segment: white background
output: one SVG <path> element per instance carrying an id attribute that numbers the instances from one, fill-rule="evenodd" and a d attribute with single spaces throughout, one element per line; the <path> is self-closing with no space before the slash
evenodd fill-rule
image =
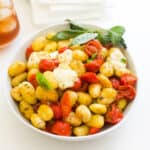
<path id="1" fill-rule="evenodd" d="M 108 27 L 112 25 L 120 24 L 126 26 L 126 33 L 125 37 L 128 44 L 128 48 L 130 52 L 136 66 L 137 71 L 139 80 L 139 88 L 138 93 L 135 104 L 132 109 L 126 121 L 122 126 L 111 133 L 100 138 L 92 141 L 82 142 L 64 142 L 51 139 L 43 136 L 33 131 L 22 124 L 15 116 L 10 109 L 3 94 L 3 86 L 6 86 L 1 84 L 1 77 L 0 80 L 0 150 L 88 150 L 92 149 L 97 150 L 149 150 L 150 148 L 150 94 L 150 90 L 149 86 L 150 82 L 150 4 L 145 0 L 116 0 L 113 2 L 111 0 L 107 0 L 113 3 L 113 8 L 107 10 L 99 21 L 94 21 L 90 22 L 90 23 Z M 3 64 L 7 63 L 8 58 L 16 51 L 15 45 L 23 39 L 33 32 L 37 31 L 41 27 L 38 27 L 32 24 L 30 12 L 30 8 L 27 0 L 15 0 L 15 6 L 20 20 L 21 26 L 21 31 L 17 41 L 12 45 L 8 48 L 0 51 L 0 76 L 3 72 Z"/>

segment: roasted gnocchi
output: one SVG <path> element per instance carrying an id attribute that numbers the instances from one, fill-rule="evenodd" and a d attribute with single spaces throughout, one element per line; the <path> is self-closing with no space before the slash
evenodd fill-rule
<path id="1" fill-rule="evenodd" d="M 105 41 L 101 35 L 99 35 L 104 33 L 99 32 L 97 38 L 97 31 L 86 29 L 79 25 L 71 24 L 71 31 L 70 29 L 58 32 L 50 32 L 42 35 L 34 39 L 26 50 L 25 55 L 26 61 L 17 61 L 11 64 L 8 69 L 8 74 L 10 77 L 10 83 L 12 87 L 10 94 L 13 99 L 18 106 L 20 113 L 26 119 L 35 127 L 45 132 L 50 132 L 48 133 L 64 136 L 85 136 L 101 132 L 107 124 L 113 125 L 119 122 L 123 117 L 123 112 L 130 101 L 134 100 L 136 93 L 136 86 L 137 78 L 128 65 L 128 58 L 122 49 L 118 47 L 122 41 L 114 46 L 114 39 L 108 39 L 112 42 Z M 115 37 L 122 38 L 119 35 Z M 114 31 L 117 28 L 113 28 Z"/>

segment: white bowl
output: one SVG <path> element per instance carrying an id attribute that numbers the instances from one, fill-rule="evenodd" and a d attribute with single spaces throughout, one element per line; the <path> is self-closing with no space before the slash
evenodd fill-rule
<path id="1" fill-rule="evenodd" d="M 10 79 L 7 72 L 9 65 L 17 60 L 20 60 L 25 61 L 25 50 L 31 43 L 35 37 L 41 35 L 45 34 L 50 31 L 60 31 L 69 27 L 68 24 L 58 24 L 60 25 L 56 25 L 48 27 L 39 31 L 35 34 L 31 36 L 23 42 L 22 43 L 20 47 L 18 49 L 16 53 L 16 54 L 13 55 L 10 60 L 9 60 L 4 68 L 3 79 L 2 78 L 3 83 L 4 95 L 6 100 L 7 100 L 10 107 L 19 120 L 27 126 L 32 129 L 36 132 L 40 133 L 41 135 L 45 135 L 55 139 L 66 141 L 81 141 L 90 140 L 107 134 L 115 129 L 121 125 L 124 121 L 130 109 L 132 109 L 132 106 L 135 100 L 129 104 L 124 112 L 124 119 L 117 124 L 112 126 L 106 127 L 100 132 L 96 134 L 92 135 L 85 136 L 79 137 L 72 137 L 60 136 L 45 132 L 38 129 L 32 126 L 21 114 L 18 109 L 18 107 L 12 98 L 10 94 L 11 87 L 10 80 Z M 127 51 L 124 51 L 124 52 L 128 59 L 128 64 L 130 69 L 136 74 L 132 60 Z M 85 26 L 93 28 L 98 28 L 97 26 L 91 25 L 85 25 Z"/>

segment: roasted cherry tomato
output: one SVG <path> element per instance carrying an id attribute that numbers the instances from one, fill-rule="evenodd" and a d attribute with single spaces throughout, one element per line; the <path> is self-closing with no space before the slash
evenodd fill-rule
<path id="1" fill-rule="evenodd" d="M 84 81 L 82 81 L 82 85 L 81 86 L 80 91 L 85 92 L 88 90 L 88 83 Z"/>
<path id="2" fill-rule="evenodd" d="M 60 103 L 62 114 L 63 117 L 67 117 L 71 111 L 72 108 L 71 103 L 70 97 L 68 92 L 65 92 L 62 97 L 60 101 Z"/>
<path id="3" fill-rule="evenodd" d="M 120 85 L 120 81 L 119 78 L 115 77 L 111 77 L 113 78 L 110 78 L 113 88 L 118 89 Z"/>
<path id="4" fill-rule="evenodd" d="M 136 91 L 134 87 L 130 85 L 121 85 L 120 87 L 119 85 L 118 92 L 116 98 L 116 100 L 121 100 L 119 99 L 125 98 L 130 101 L 134 100 L 134 99 L 136 95 Z"/>
<path id="5" fill-rule="evenodd" d="M 65 136 L 70 136 L 71 134 L 71 128 L 70 124 L 62 121 L 57 121 L 52 125 L 51 130 L 51 132 L 58 135 Z"/>
<path id="6" fill-rule="evenodd" d="M 38 85 L 38 83 L 36 79 L 36 74 L 32 74 L 29 78 L 28 81 L 36 88 Z"/>
<path id="7" fill-rule="evenodd" d="M 71 90 L 78 91 L 79 91 L 82 85 L 82 82 L 80 78 L 78 78 L 74 83 L 74 85 L 71 89 Z"/>
<path id="8" fill-rule="evenodd" d="M 42 72 L 49 71 L 53 71 L 59 64 L 58 60 L 56 59 L 42 59 L 39 64 L 39 70 Z"/>
<path id="9" fill-rule="evenodd" d="M 103 46 L 102 45 L 99 41 L 95 39 L 96 40 L 92 40 L 88 42 L 85 46 L 85 49 L 84 49 L 87 54 L 87 55 L 91 56 L 95 53 L 97 53 L 98 54 L 101 50 Z"/>
<path id="10" fill-rule="evenodd" d="M 111 109 L 107 111 L 106 115 L 105 116 L 105 121 L 108 123 L 115 124 L 119 122 L 119 120 L 120 122 L 123 117 L 123 116 L 122 112 L 118 109 L 120 108 L 115 107 L 117 106 L 113 104 L 112 106 L 111 104 Z"/>
<path id="11" fill-rule="evenodd" d="M 103 63 L 104 62 L 103 59 L 97 59 L 93 60 L 90 60 L 92 61 L 85 64 L 86 71 L 91 72 L 98 72 L 100 67 Z"/>
<path id="12" fill-rule="evenodd" d="M 58 50 L 59 53 L 63 53 L 64 51 L 68 49 L 68 47 L 63 47 L 59 49 Z"/>
<path id="13" fill-rule="evenodd" d="M 95 134 L 99 132 L 101 129 L 100 128 L 92 127 L 89 129 L 89 134 L 92 135 L 90 134 Z"/>
<path id="14" fill-rule="evenodd" d="M 85 81 L 89 83 L 98 83 L 99 81 L 96 75 L 96 73 L 91 72 L 88 72 L 84 73 L 82 76 L 81 74 L 81 78 L 80 76 L 81 80 Z"/>
<path id="15" fill-rule="evenodd" d="M 61 119 L 62 118 L 62 114 L 61 107 L 59 104 L 53 104 L 49 106 L 52 108 L 52 109 L 54 113 L 54 119 Z"/>
<path id="16" fill-rule="evenodd" d="M 28 59 L 33 51 L 32 46 L 30 46 L 26 49 L 25 56 L 26 54 L 26 59 Z"/>
<path id="17" fill-rule="evenodd" d="M 137 81 L 137 80 L 136 76 L 135 76 L 131 74 L 125 73 L 127 74 L 123 74 L 121 77 L 121 83 L 124 85 L 130 85 L 135 86 L 135 85 Z"/>

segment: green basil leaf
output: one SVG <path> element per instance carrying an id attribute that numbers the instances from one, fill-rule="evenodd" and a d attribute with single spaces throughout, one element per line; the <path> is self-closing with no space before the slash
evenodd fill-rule
<path id="1" fill-rule="evenodd" d="M 52 39 L 56 41 L 61 40 L 67 40 L 71 38 L 73 38 L 83 33 L 84 33 L 84 31 L 76 30 L 75 30 L 70 29 L 66 30 L 58 32 L 57 33 Z"/>
<path id="2" fill-rule="evenodd" d="M 38 72 L 36 75 L 36 79 L 39 85 L 49 90 L 53 89 L 52 88 L 48 81 L 44 76 L 42 73 Z"/>
<path id="3" fill-rule="evenodd" d="M 85 33 L 83 34 L 82 34 L 76 37 L 72 40 L 71 45 L 78 45 L 86 43 L 91 40 L 95 39 L 98 35 L 97 33 Z"/>
<path id="4" fill-rule="evenodd" d="M 120 61 L 125 64 L 127 63 L 127 60 L 125 58 L 121 58 L 121 60 Z"/>
<path id="5" fill-rule="evenodd" d="M 122 37 L 118 44 L 119 47 L 125 49 L 127 48 L 127 46 L 124 39 Z"/>
<path id="6" fill-rule="evenodd" d="M 125 31 L 125 28 L 122 26 L 115 26 L 111 28 L 110 31 L 114 32 L 119 36 L 121 37 L 121 35 L 122 37 Z"/>
<path id="7" fill-rule="evenodd" d="M 112 27 L 109 31 L 109 32 L 112 44 L 116 46 L 117 45 L 118 45 L 121 40 L 123 35 L 125 31 L 124 27 L 120 26 L 116 26 Z"/>
<path id="8" fill-rule="evenodd" d="M 111 42 L 111 40 L 110 36 L 108 32 L 102 33 L 98 32 L 98 34 L 97 39 L 104 45 L 105 45 Z"/>
<path id="9" fill-rule="evenodd" d="M 65 20 L 69 23 L 70 27 L 70 29 L 77 30 L 86 31 L 88 30 L 84 27 L 73 21 L 69 19 Z"/>

